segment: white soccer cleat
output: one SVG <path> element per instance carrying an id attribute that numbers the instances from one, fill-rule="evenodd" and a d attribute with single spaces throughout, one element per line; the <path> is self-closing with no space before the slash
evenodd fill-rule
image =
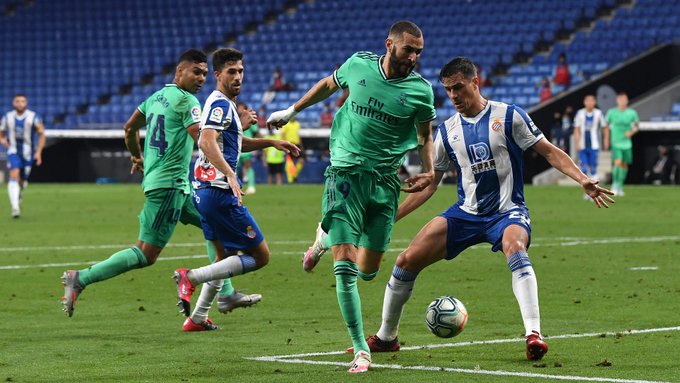
<path id="1" fill-rule="evenodd" d="M 350 373 L 362 373 L 367 372 L 371 363 L 371 355 L 365 351 L 358 351 L 355 355 L 355 357 L 349 370 L 347 371 Z"/>
<path id="2" fill-rule="evenodd" d="M 249 307 L 254 305 L 261 301 L 262 297 L 260 294 L 244 294 L 238 291 L 234 291 L 232 295 L 225 297 L 218 297 L 218 311 L 222 313 L 227 313 L 232 311 L 233 309 L 241 307 Z"/>
<path id="3" fill-rule="evenodd" d="M 316 231 L 316 235 L 315 240 L 312 246 L 304 253 L 303 260 L 303 269 L 307 272 L 311 272 L 318 263 L 322 255 L 329 249 L 323 246 L 323 239 L 329 235 L 325 233 L 321 227 L 321 223 L 319 221 Z"/>
<path id="4" fill-rule="evenodd" d="M 16 208 L 12 208 L 12 213 L 11 213 L 13 218 L 19 218 L 20 216 L 20 209 Z"/>
<path id="5" fill-rule="evenodd" d="M 252 195 L 256 193 L 256 189 L 253 187 L 247 187 L 246 191 L 245 189 L 245 194 L 248 195 Z"/>

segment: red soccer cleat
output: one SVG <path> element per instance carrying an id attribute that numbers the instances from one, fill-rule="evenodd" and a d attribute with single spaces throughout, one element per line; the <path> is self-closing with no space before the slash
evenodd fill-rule
<path id="1" fill-rule="evenodd" d="M 191 299 L 192 295 L 195 290 L 195 287 L 188 278 L 187 275 L 189 269 L 184 268 L 180 268 L 175 271 L 172 277 L 177 283 L 177 291 L 178 301 L 177 306 L 181 307 L 180 313 L 184 314 L 188 317 L 191 311 L 190 307 L 191 305 Z"/>
<path id="2" fill-rule="evenodd" d="M 397 337 L 391 341 L 384 341 L 380 339 L 377 335 L 373 335 L 366 339 L 368 345 L 371 352 L 395 352 L 400 350 L 400 344 Z M 354 348 L 351 347 L 346 350 L 347 353 L 354 353 Z"/>
<path id="3" fill-rule="evenodd" d="M 533 330 L 533 333 L 526 337 L 526 355 L 528 360 L 540 360 L 548 351 L 548 345 L 542 339 L 539 333 Z"/>
<path id="4" fill-rule="evenodd" d="M 209 319 L 206 319 L 206 321 L 201 323 L 195 323 L 189 316 L 185 321 L 181 329 L 186 332 L 203 331 L 207 331 L 220 330 L 220 328 L 216 325 Z"/>

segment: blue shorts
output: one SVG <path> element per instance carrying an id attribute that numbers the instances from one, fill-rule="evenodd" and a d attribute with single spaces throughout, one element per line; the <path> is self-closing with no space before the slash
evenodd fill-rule
<path id="1" fill-rule="evenodd" d="M 15 153 L 7 155 L 7 166 L 8 170 L 16 169 L 20 169 L 20 175 L 23 180 L 28 179 L 30 174 L 33 163 L 33 159 L 29 160 L 24 159 L 23 157 Z"/>
<path id="2" fill-rule="evenodd" d="M 509 225 L 518 225 L 522 227 L 527 231 L 529 238 L 528 249 L 531 237 L 531 230 L 529 214 L 527 208 L 518 208 L 502 213 L 482 217 L 470 214 L 464 211 L 456 204 L 439 215 L 447 220 L 448 224 L 447 237 L 447 254 L 446 259 L 450 260 L 454 258 L 466 249 L 472 246 L 483 242 L 487 242 L 493 245 L 492 250 L 497 251 L 502 250 L 502 239 L 504 231 Z"/>
<path id="3" fill-rule="evenodd" d="M 597 173 L 598 159 L 598 149 L 584 149 L 579 152 L 580 166 L 581 169 L 584 174 L 589 175 L 587 174 L 593 175 Z"/>
<path id="4" fill-rule="evenodd" d="M 264 239 L 260 229 L 254 219 L 245 206 L 238 206 L 236 198 L 230 190 L 211 187 L 194 190 L 194 204 L 201 215 L 201 224 L 206 240 L 219 241 L 227 252 L 243 251 L 254 248 L 260 244 Z"/>

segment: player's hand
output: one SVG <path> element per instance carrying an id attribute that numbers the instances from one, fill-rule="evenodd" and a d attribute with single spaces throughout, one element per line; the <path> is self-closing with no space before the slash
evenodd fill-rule
<path id="1" fill-rule="evenodd" d="M 144 162 L 143 157 L 141 157 L 131 156 L 132 168 L 131 166 L 130 174 L 133 174 L 138 171 L 138 172 L 143 173 L 144 171 Z"/>
<path id="2" fill-rule="evenodd" d="M 255 111 L 251 108 L 249 107 L 243 111 L 239 114 L 239 118 L 244 131 L 248 129 L 252 125 L 256 123 L 257 123 L 257 115 Z"/>
<path id="3" fill-rule="evenodd" d="M 234 195 L 237 199 L 238 203 L 238 206 L 242 206 L 242 196 L 245 194 L 241 189 L 236 176 L 235 175 L 230 177 L 228 175 L 226 178 L 228 183 Z"/>
<path id="4" fill-rule="evenodd" d="M 272 146 L 278 150 L 285 152 L 286 154 L 290 154 L 295 157 L 298 157 L 300 154 L 300 150 L 296 145 L 284 140 L 275 140 L 272 145 Z"/>
<path id="5" fill-rule="evenodd" d="M 405 180 L 405 183 L 409 185 L 408 187 L 403 187 L 399 190 L 409 193 L 419 192 L 427 188 L 432 182 L 434 178 L 434 171 L 429 173 L 421 173 L 409 178 Z"/>
<path id="6" fill-rule="evenodd" d="M 267 127 L 279 128 L 284 125 L 288 123 L 297 113 L 294 108 L 294 105 L 291 105 L 288 109 L 274 112 L 270 116 L 267 120 Z"/>
<path id="7" fill-rule="evenodd" d="M 614 194 L 613 192 L 607 189 L 603 188 L 598 185 L 599 181 L 588 178 L 581 182 L 581 186 L 585 192 L 594 202 L 597 206 L 599 208 L 603 207 L 608 208 L 607 202 L 613 203 L 616 201 L 609 196 Z"/>
<path id="8" fill-rule="evenodd" d="M 629 138 L 633 136 L 634 134 L 632 130 L 628 130 L 630 131 L 627 131 L 623 134 L 628 138 Z"/>
<path id="9" fill-rule="evenodd" d="M 8 140 L 4 137 L 0 138 L 0 145 L 5 146 L 3 147 L 8 147 L 9 145 L 9 144 Z"/>
<path id="10" fill-rule="evenodd" d="M 42 157 L 41 152 L 36 152 L 34 156 L 34 162 L 36 166 L 40 166 L 42 163 Z"/>

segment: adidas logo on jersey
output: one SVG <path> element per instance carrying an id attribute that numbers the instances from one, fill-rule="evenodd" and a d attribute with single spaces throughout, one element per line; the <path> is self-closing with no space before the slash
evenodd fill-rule
<path id="1" fill-rule="evenodd" d="M 365 79 L 363 79 L 357 82 L 357 84 L 361 86 L 365 86 L 364 87 L 366 86 L 366 82 Z"/>

